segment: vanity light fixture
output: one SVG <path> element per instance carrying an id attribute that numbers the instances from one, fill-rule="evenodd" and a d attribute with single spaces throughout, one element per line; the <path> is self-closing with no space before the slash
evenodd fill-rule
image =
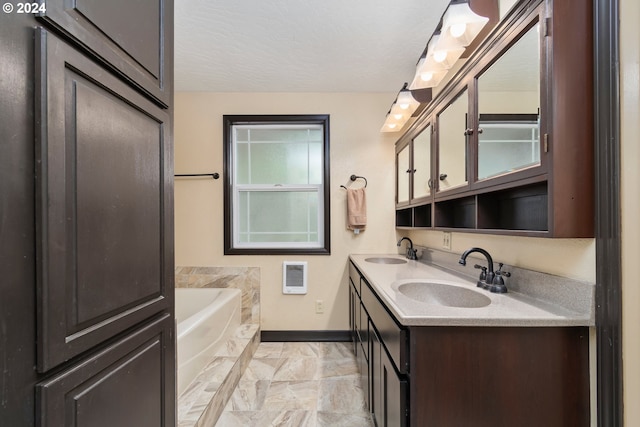
<path id="1" fill-rule="evenodd" d="M 424 52 L 418 62 L 413 80 L 410 85 L 405 85 L 398 95 L 391 109 L 388 113 L 381 132 L 396 132 L 400 131 L 420 104 L 411 94 L 411 91 L 433 88 L 439 85 L 448 72 L 465 52 L 466 47 L 470 45 L 491 19 L 477 14 L 470 8 L 469 2 L 474 3 L 474 0 L 451 0 L 441 19 L 440 23 L 431 37 Z M 475 2 L 480 4 L 480 10 L 487 10 L 486 5 L 488 1 L 477 0 Z M 495 12 L 490 13 L 492 22 L 494 22 L 498 13 L 496 2 Z M 397 111 L 396 105 L 406 112 Z"/>
<path id="2" fill-rule="evenodd" d="M 383 126 L 380 132 L 397 132 L 403 128 L 420 104 L 413 96 L 408 88 L 408 83 L 405 83 L 403 87 L 398 94 L 387 115 Z"/>
<path id="3" fill-rule="evenodd" d="M 450 49 L 440 49 L 437 47 L 440 39 L 440 34 L 434 34 L 428 43 L 426 53 L 418 62 L 415 75 L 410 87 L 411 90 L 436 87 L 446 75 L 448 71 L 465 51 L 465 47 L 457 47 Z"/>
<path id="4" fill-rule="evenodd" d="M 488 22 L 489 18 L 476 14 L 470 7 L 468 1 L 452 2 L 443 15 L 442 22 L 441 34 L 435 48 L 441 50 L 447 50 L 464 47 L 470 45 Z"/>

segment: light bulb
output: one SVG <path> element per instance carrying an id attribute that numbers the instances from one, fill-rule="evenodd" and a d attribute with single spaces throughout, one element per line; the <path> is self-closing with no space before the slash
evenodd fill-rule
<path id="1" fill-rule="evenodd" d="M 433 73 L 431 72 L 425 72 L 421 74 L 421 79 L 428 82 L 428 81 L 432 80 L 433 76 Z"/>
<path id="2" fill-rule="evenodd" d="M 394 123 L 392 123 L 388 125 L 389 128 L 394 129 L 397 125 Z"/>
<path id="3" fill-rule="evenodd" d="M 464 23 L 457 23 L 459 24 L 455 24 L 451 25 L 450 29 L 450 33 L 453 37 L 457 38 L 461 36 L 465 33 L 466 29 L 466 24 Z"/>
<path id="4" fill-rule="evenodd" d="M 440 63 L 444 61 L 446 59 L 447 55 L 447 51 L 441 50 L 437 51 L 434 51 L 433 53 L 433 57 L 436 62 Z"/>
<path id="5" fill-rule="evenodd" d="M 407 103 L 400 103 L 399 106 L 401 109 L 405 109 L 405 110 L 409 108 L 409 104 Z"/>
<path id="6" fill-rule="evenodd" d="M 396 113 L 398 114 L 394 114 L 393 117 L 397 120 L 398 120 L 402 119 L 403 115 L 403 114 Z"/>

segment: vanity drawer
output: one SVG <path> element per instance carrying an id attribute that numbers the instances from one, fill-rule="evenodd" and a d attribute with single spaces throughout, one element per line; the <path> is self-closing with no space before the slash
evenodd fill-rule
<path id="1" fill-rule="evenodd" d="M 408 355 L 408 330 L 400 326 L 380 301 L 365 279 L 362 279 L 361 295 L 362 303 L 367 312 L 371 322 L 379 334 L 382 343 L 399 373 L 407 373 L 409 364 Z"/>

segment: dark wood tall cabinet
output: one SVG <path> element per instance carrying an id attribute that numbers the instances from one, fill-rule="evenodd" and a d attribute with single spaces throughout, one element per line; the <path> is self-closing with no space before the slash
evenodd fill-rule
<path id="1" fill-rule="evenodd" d="M 3 364 L 0 404 L 0 426 L 175 426 L 175 368 L 172 88 L 173 73 L 173 2 L 169 0 L 114 1 L 78 0 L 71 5 L 63 0 L 46 1 L 46 12 L 39 15 L 3 14 L 0 18 L 0 122 L 0 230 L 2 234 L 0 250 L 0 354 Z"/>

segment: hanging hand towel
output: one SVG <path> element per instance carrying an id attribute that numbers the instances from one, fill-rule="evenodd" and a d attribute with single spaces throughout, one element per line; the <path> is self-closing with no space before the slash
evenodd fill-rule
<path id="1" fill-rule="evenodd" d="M 347 228 L 350 230 L 363 230 L 366 226 L 367 219 L 366 212 L 366 194 L 364 188 L 360 188 L 356 189 L 347 189 L 347 209 L 348 221 Z"/>

